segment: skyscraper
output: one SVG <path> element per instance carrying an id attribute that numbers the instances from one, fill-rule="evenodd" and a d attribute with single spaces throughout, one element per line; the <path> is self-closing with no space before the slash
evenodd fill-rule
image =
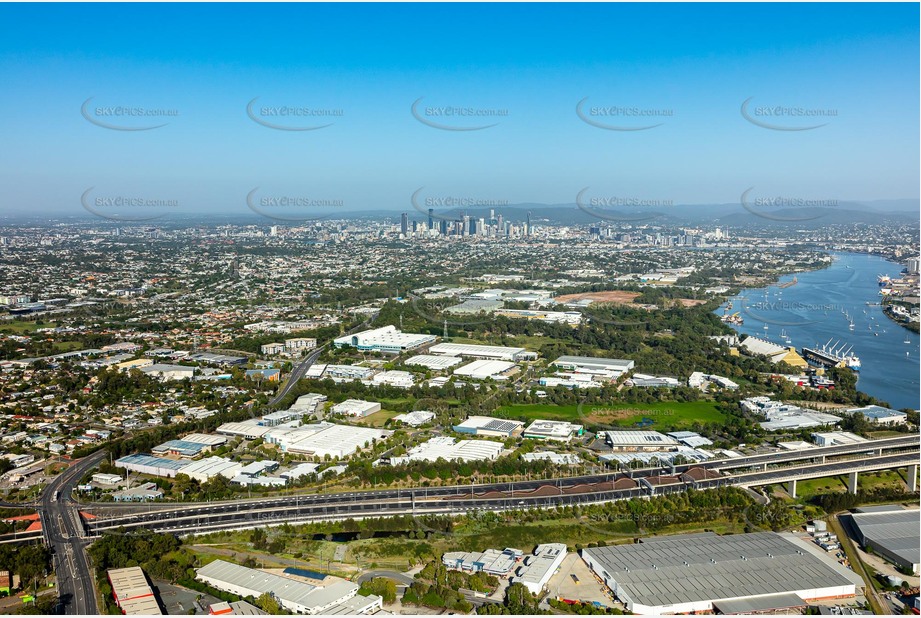
<path id="1" fill-rule="evenodd" d="M 429 208 L 428 211 L 428 226 L 429 230 L 434 229 L 434 225 L 433 208 Z"/>
<path id="2" fill-rule="evenodd" d="M 405 236 L 408 234 L 409 227 L 408 218 L 408 213 L 405 212 L 401 214 L 401 234 Z"/>

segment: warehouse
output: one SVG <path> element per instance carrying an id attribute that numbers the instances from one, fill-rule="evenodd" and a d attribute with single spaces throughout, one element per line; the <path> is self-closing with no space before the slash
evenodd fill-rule
<path id="1" fill-rule="evenodd" d="M 374 375 L 374 370 L 370 368 L 356 365 L 349 365 L 327 364 L 322 374 L 323 378 L 328 378 L 338 382 L 344 381 L 365 380 L 369 379 Z"/>
<path id="2" fill-rule="evenodd" d="M 179 472 L 192 463 L 188 461 L 181 461 L 141 454 L 134 454 L 117 459 L 114 464 L 116 468 L 122 468 L 130 471 L 162 477 L 166 477 L 173 478 Z"/>
<path id="3" fill-rule="evenodd" d="M 520 550 L 507 548 L 502 551 L 494 549 L 488 549 L 483 552 L 448 552 L 442 555 L 442 563 L 446 568 L 471 572 L 483 572 L 498 577 L 503 577 L 509 574 L 523 554 Z"/>
<path id="4" fill-rule="evenodd" d="M 856 592 L 855 577 L 835 562 L 813 553 L 794 538 L 768 532 L 721 536 L 712 533 L 688 534 L 645 539 L 641 543 L 583 549 L 581 557 L 630 612 L 641 614 L 669 614 L 718 611 L 723 603 L 748 600 L 752 606 L 768 603 L 779 608 L 803 606 L 810 600 L 854 597 Z M 734 602 L 731 606 L 735 611 L 744 604 Z"/>
<path id="5" fill-rule="evenodd" d="M 401 388 L 411 388 L 415 382 L 414 376 L 410 372 L 398 370 L 388 370 L 375 374 L 370 381 L 373 386 L 391 386 Z"/>
<path id="6" fill-rule="evenodd" d="M 442 459 L 446 461 L 475 461 L 496 459 L 504 448 L 502 443 L 484 440 L 461 440 L 456 442 L 454 438 L 439 436 L 409 450 L 406 456 L 391 457 L 389 461 L 391 465 L 401 465 L 413 461 L 427 461 L 432 462 Z"/>
<path id="7" fill-rule="evenodd" d="M 578 454 L 571 453 L 559 453 L 548 451 L 536 451 L 529 453 L 525 453 L 521 455 L 522 461 L 548 461 L 556 465 L 577 465 L 583 462 Z"/>
<path id="8" fill-rule="evenodd" d="M 603 437 L 605 443 L 615 451 L 638 452 L 673 451 L 678 450 L 678 440 L 655 431 L 605 431 L 598 434 L 599 438 Z"/>
<path id="9" fill-rule="evenodd" d="M 123 480 L 121 476 L 115 474 L 97 473 L 92 475 L 92 482 L 102 485 L 107 485 L 111 486 L 120 484 Z"/>
<path id="10" fill-rule="evenodd" d="M 183 441 L 199 443 L 205 445 L 209 448 L 204 452 L 209 452 L 213 449 L 222 446 L 227 442 L 227 438 L 223 436 L 199 433 L 192 433 L 181 438 Z"/>
<path id="11" fill-rule="evenodd" d="M 289 470 L 281 472 L 279 476 L 290 481 L 295 481 L 301 478 L 312 474 L 316 474 L 319 468 L 319 464 L 309 463 L 300 463 Z"/>
<path id="12" fill-rule="evenodd" d="M 544 420 L 535 420 L 524 430 L 524 438 L 547 439 L 568 442 L 575 435 L 581 436 L 584 432 L 584 426 L 567 422 Z"/>
<path id="13" fill-rule="evenodd" d="M 282 451 L 314 456 L 322 458 L 328 455 L 332 458 L 342 458 L 347 457 L 377 440 L 381 440 L 391 435 L 391 431 L 345 425 L 337 425 L 329 423 L 320 423 L 313 425 L 308 425 L 297 429 L 279 438 L 277 442 Z"/>
<path id="14" fill-rule="evenodd" d="M 396 354 L 411 350 L 432 342 L 437 338 L 433 335 L 408 333 L 401 332 L 393 324 L 381 328 L 368 330 L 358 333 L 341 337 L 335 339 L 334 344 L 336 348 L 349 347 L 354 347 L 360 350 Z"/>
<path id="15" fill-rule="evenodd" d="M 220 457 L 213 456 L 201 460 L 189 463 L 181 472 L 198 481 L 203 483 L 219 475 L 232 480 L 240 471 L 244 467 L 239 463 L 233 462 L 228 459 Z"/>
<path id="16" fill-rule="evenodd" d="M 918 509 L 904 509 L 897 505 L 884 505 L 875 507 L 860 507 L 850 516 L 859 541 L 864 548 L 868 548 L 898 567 L 904 569 L 910 569 L 913 574 L 918 574 L 921 551 L 918 529 L 919 513 Z"/>
<path id="17" fill-rule="evenodd" d="M 872 405 L 861 408 L 849 409 L 847 411 L 850 415 L 855 413 L 863 415 L 869 422 L 879 425 L 890 425 L 905 424 L 907 420 L 907 415 L 906 413 L 875 405 Z"/>
<path id="18" fill-rule="evenodd" d="M 516 569 L 515 576 L 511 578 L 511 583 L 522 583 L 532 594 L 539 595 L 567 556 L 567 545 L 558 543 L 538 545 L 535 549 L 534 555 L 525 557 L 523 565 Z"/>
<path id="19" fill-rule="evenodd" d="M 163 498 L 164 493 L 153 482 L 149 482 L 130 488 L 114 492 L 111 494 L 114 501 L 119 502 L 134 502 L 154 500 Z"/>
<path id="20" fill-rule="evenodd" d="M 381 410 L 381 403 L 355 399 L 348 399 L 340 403 L 333 405 L 330 410 L 330 414 L 335 414 L 361 418 L 371 415 Z"/>
<path id="21" fill-rule="evenodd" d="M 197 442 L 193 442 L 182 440 L 170 440 L 151 449 L 152 454 L 159 456 L 169 455 L 176 456 L 186 459 L 191 459 L 199 456 L 207 449 L 207 445 Z"/>
<path id="22" fill-rule="evenodd" d="M 258 422 L 259 425 L 270 427 L 274 427 L 294 421 L 298 421 L 302 418 L 303 414 L 300 410 L 290 409 L 288 410 L 278 411 L 263 416 Z"/>
<path id="23" fill-rule="evenodd" d="M 420 366 L 433 371 L 445 371 L 461 363 L 462 359 L 460 357 L 452 356 L 420 355 L 416 355 L 406 360 L 404 363 L 409 366 Z"/>
<path id="24" fill-rule="evenodd" d="M 495 437 L 501 437 L 505 438 L 520 435 L 524 423 L 521 422 L 482 416 L 471 416 L 459 425 L 453 426 L 453 430 L 459 433 Z"/>
<path id="25" fill-rule="evenodd" d="M 433 355 L 470 357 L 488 360 L 498 360 L 515 362 L 526 360 L 533 360 L 537 358 L 537 353 L 526 351 L 524 348 L 467 344 L 442 343 L 430 347 L 429 352 Z"/>
<path id="26" fill-rule="evenodd" d="M 217 433 L 233 436 L 239 436 L 248 439 L 254 439 L 259 438 L 266 434 L 272 427 L 260 425 L 257 421 L 245 421 L 243 422 L 230 422 L 221 425 L 216 429 Z"/>
<path id="27" fill-rule="evenodd" d="M 162 615 L 163 613 L 143 571 L 140 567 L 130 567 L 119 569 L 111 569 L 106 572 L 110 583 L 114 600 L 124 615 Z"/>
<path id="28" fill-rule="evenodd" d="M 434 412 L 420 410 L 402 414 L 395 416 L 392 420 L 414 427 L 420 426 L 430 421 L 436 417 Z"/>
<path id="29" fill-rule="evenodd" d="M 513 362 L 494 360 L 476 360 L 453 371 L 454 375 L 466 377 L 479 380 L 491 379 L 499 381 L 503 381 L 507 379 L 516 372 L 517 367 Z"/>
<path id="30" fill-rule="evenodd" d="M 551 363 L 554 366 L 579 373 L 595 374 L 614 377 L 618 376 L 631 370 L 634 368 L 634 361 L 629 360 L 575 356 L 561 356 Z"/>
<path id="31" fill-rule="evenodd" d="M 363 598 L 363 602 L 356 605 L 348 602 L 358 593 L 359 584 L 341 580 L 337 581 L 327 586 L 320 587 L 278 575 L 244 567 L 221 560 L 217 560 L 197 570 L 196 579 L 216 588 L 241 597 L 249 596 L 257 598 L 264 594 L 271 594 L 283 608 L 293 613 L 313 615 L 318 614 L 337 614 L 343 605 L 360 614 L 370 614 L 380 609 L 382 604 L 382 598 L 373 594 Z"/>
<path id="32" fill-rule="evenodd" d="M 141 371 L 148 376 L 156 377 L 164 381 L 171 380 L 180 380 L 194 377 L 195 367 L 171 364 L 163 364 L 157 363 L 142 368 Z"/>

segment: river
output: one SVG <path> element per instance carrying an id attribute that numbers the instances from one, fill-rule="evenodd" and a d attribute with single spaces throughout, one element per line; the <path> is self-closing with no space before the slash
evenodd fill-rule
<path id="1" fill-rule="evenodd" d="M 832 265 L 826 269 L 796 274 L 797 282 L 789 287 L 781 287 L 793 280 L 794 275 L 783 276 L 778 283 L 765 288 L 747 289 L 731 299 L 733 306 L 731 313 L 739 312 L 744 321 L 743 325 L 732 325 L 738 332 L 763 338 L 778 344 L 795 346 L 798 351 L 805 347 L 821 346 L 830 340 L 845 345 L 844 350 L 853 345 L 852 353 L 860 357 L 862 366 L 858 375 L 858 389 L 888 403 L 892 408 L 918 408 L 921 401 L 921 381 L 919 377 L 919 335 L 893 322 L 881 310 L 877 275 L 900 276 L 901 265 L 868 254 L 834 253 Z M 726 304 L 716 312 L 722 316 Z"/>

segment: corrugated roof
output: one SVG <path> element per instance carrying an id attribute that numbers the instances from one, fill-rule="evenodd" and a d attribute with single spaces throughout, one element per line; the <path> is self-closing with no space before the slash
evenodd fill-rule
<path id="1" fill-rule="evenodd" d="M 638 544 L 587 549 L 583 552 L 596 560 L 634 603 L 651 606 L 661 606 L 700 601 L 779 594 L 799 590 L 852 585 L 849 581 L 816 556 L 808 554 L 786 539 L 773 533 L 759 533 L 725 536 L 707 533 L 650 539 Z"/>

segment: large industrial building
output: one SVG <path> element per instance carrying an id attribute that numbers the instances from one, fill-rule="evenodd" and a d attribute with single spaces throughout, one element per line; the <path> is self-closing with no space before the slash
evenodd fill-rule
<path id="1" fill-rule="evenodd" d="M 524 554 L 520 550 L 507 548 L 501 551 L 494 549 L 488 549 L 483 552 L 448 552 L 443 554 L 442 562 L 447 568 L 471 572 L 483 572 L 498 577 L 503 577 L 509 574 Z"/>
<path id="2" fill-rule="evenodd" d="M 638 452 L 673 451 L 678 450 L 679 442 L 671 437 L 655 431 L 628 430 L 626 431 L 606 431 L 598 433 L 598 437 L 604 439 L 606 444 L 615 451 Z"/>
<path id="3" fill-rule="evenodd" d="M 404 333 L 391 325 L 380 328 L 368 330 L 334 339 L 334 344 L 336 348 L 352 347 L 365 351 L 372 351 L 384 353 L 398 354 L 435 341 L 437 336 L 424 334 Z"/>
<path id="4" fill-rule="evenodd" d="M 520 435 L 524 422 L 501 419 L 483 416 L 470 416 L 466 420 L 459 424 L 452 427 L 455 432 L 480 436 L 499 437 L 506 438 Z"/>
<path id="5" fill-rule="evenodd" d="M 868 548 L 900 568 L 909 569 L 915 574 L 919 574 L 919 562 L 921 562 L 921 543 L 919 543 L 919 511 L 915 509 L 905 509 L 897 505 L 884 505 L 871 507 L 860 507 L 850 516 L 860 544 L 866 549 Z"/>
<path id="6" fill-rule="evenodd" d="M 582 557 L 591 569 L 625 605 L 627 610 L 637 614 L 671 614 L 701 612 L 748 613 L 805 606 L 807 601 L 853 597 L 860 579 L 834 561 L 810 549 L 809 544 L 790 536 L 765 532 L 759 533 L 720 536 L 713 533 L 688 534 L 645 539 L 641 543 L 583 549 Z"/>
<path id="7" fill-rule="evenodd" d="M 433 355 L 469 357 L 487 360 L 497 360 L 513 362 L 536 359 L 538 355 L 523 348 L 466 344 L 441 343 L 433 346 L 428 350 Z"/>
<path id="8" fill-rule="evenodd" d="M 584 432 L 584 426 L 567 422 L 547 420 L 535 420 L 524 430 L 524 438 L 547 439 L 561 441 L 569 441 L 575 435 L 581 436 Z"/>
<path id="9" fill-rule="evenodd" d="M 422 355 L 416 355 L 406 360 L 404 363 L 409 366 L 420 366 L 435 371 L 444 371 L 463 362 L 460 357 L 452 356 Z"/>
<path id="10" fill-rule="evenodd" d="M 511 583 L 521 583 L 532 593 L 536 595 L 541 593 L 549 581 L 561 565 L 567 554 L 567 545 L 559 543 L 540 544 L 535 548 L 534 555 L 525 557 L 522 566 L 516 569 L 515 574 L 511 579 Z"/>
<path id="11" fill-rule="evenodd" d="M 485 440 L 461 440 L 456 442 L 454 438 L 439 436 L 409 450 L 406 456 L 393 457 L 389 460 L 392 465 L 399 465 L 413 461 L 436 461 L 440 459 L 447 461 L 471 461 L 496 459 L 504 448 L 502 443 Z"/>
<path id="12" fill-rule="evenodd" d="M 806 409 L 772 400 L 764 395 L 743 400 L 740 405 L 745 411 L 764 416 L 767 420 L 758 424 L 767 431 L 783 431 L 836 425 L 842 420 L 838 416 Z"/>
<path id="13" fill-rule="evenodd" d="M 471 362 L 454 370 L 453 375 L 479 380 L 491 379 L 498 381 L 503 381 L 507 379 L 516 372 L 517 366 L 512 362 L 497 360 L 489 360 L 480 359 Z"/>
<path id="14" fill-rule="evenodd" d="M 163 615 L 162 611 L 144 572 L 139 566 L 108 570 L 107 574 L 111 587 L 114 600 L 124 615 Z"/>
<path id="15" fill-rule="evenodd" d="M 871 405 L 860 408 L 848 409 L 848 414 L 859 414 L 863 416 L 870 422 L 877 425 L 899 425 L 907 423 L 907 414 L 903 412 L 876 405 Z"/>
<path id="16" fill-rule="evenodd" d="M 191 462 L 186 467 L 182 468 L 180 472 L 202 483 L 206 482 L 219 475 L 231 480 L 243 469 L 243 465 L 221 457 L 213 456 L 197 461 Z"/>
<path id="17" fill-rule="evenodd" d="M 162 477 L 174 477 L 192 462 L 169 459 L 142 454 L 134 454 L 117 459 L 114 463 L 115 467 L 125 469 L 130 471 Z"/>
<path id="18" fill-rule="evenodd" d="M 376 440 L 380 440 L 390 436 L 392 432 L 385 430 L 347 425 L 340 425 L 323 422 L 294 428 L 275 428 L 265 435 L 265 442 L 273 444 L 277 444 L 282 451 L 314 456 L 322 458 L 328 455 L 332 458 L 348 457 Z"/>
<path id="19" fill-rule="evenodd" d="M 333 405 L 329 413 L 361 418 L 381 411 L 381 403 L 355 399 L 348 399 L 340 403 Z"/>
<path id="20" fill-rule="evenodd" d="M 354 615 L 377 613 L 382 607 L 382 598 L 375 595 L 356 597 L 359 587 L 357 583 L 341 580 L 322 587 L 293 579 L 237 565 L 221 560 L 217 560 L 197 570 L 196 579 L 218 589 L 242 597 L 252 597 L 257 598 L 264 594 L 271 594 L 283 608 L 293 613 L 313 615 L 319 614 L 332 615 L 343 613 Z"/>
<path id="21" fill-rule="evenodd" d="M 606 378 L 616 378 L 634 368 L 634 361 L 629 360 L 575 356 L 561 356 L 550 364 L 556 367 L 577 373 L 597 375 Z"/>

